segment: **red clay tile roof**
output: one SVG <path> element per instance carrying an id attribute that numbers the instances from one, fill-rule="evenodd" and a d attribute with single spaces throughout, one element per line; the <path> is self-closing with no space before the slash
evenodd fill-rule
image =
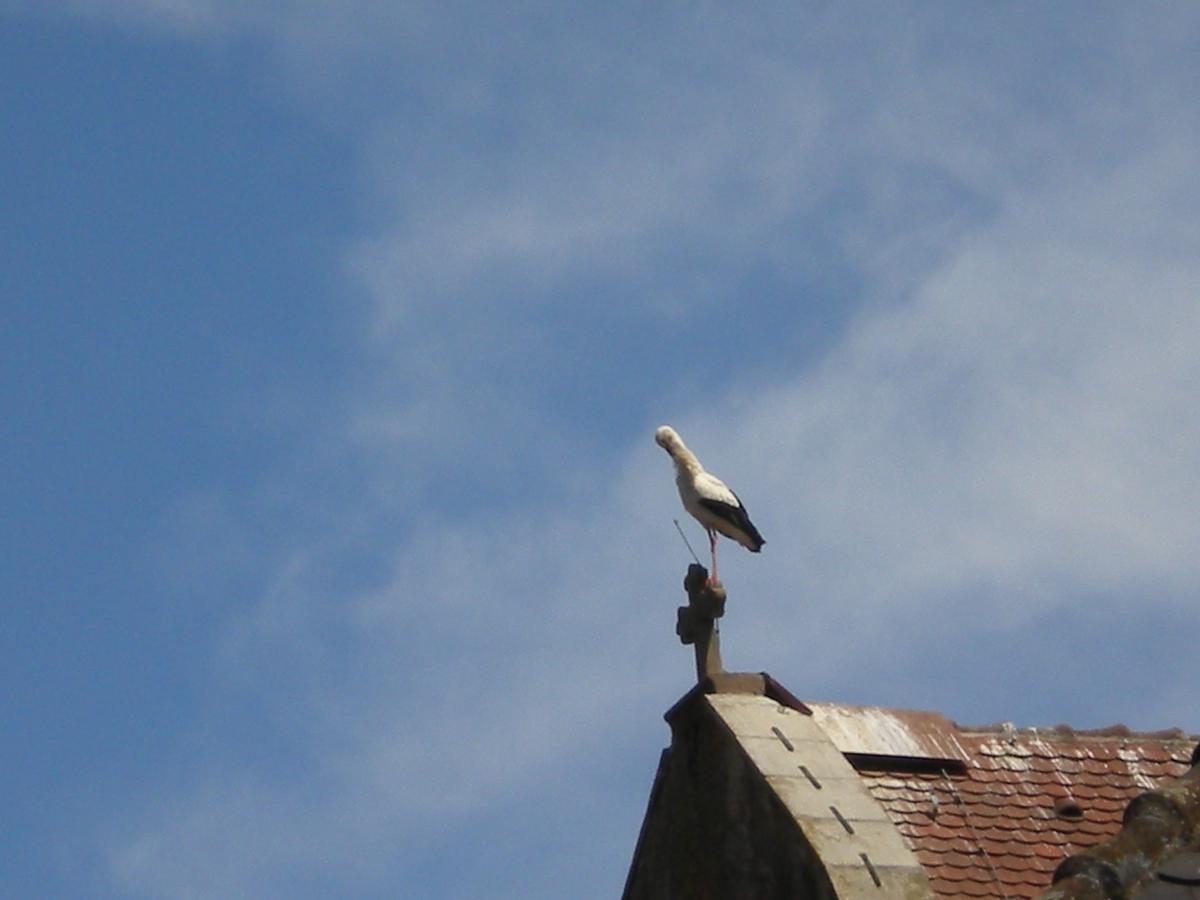
<path id="1" fill-rule="evenodd" d="M 1049 887 L 1054 868 L 1065 858 L 1110 838 L 1120 829 L 1122 814 L 1129 800 L 1163 780 L 1184 774 L 1196 741 L 1179 731 L 1134 734 L 1122 726 L 1092 732 L 1073 731 L 1067 728 L 1018 730 L 1010 726 L 964 729 L 933 713 L 832 706 L 842 729 L 860 713 L 877 724 L 864 730 L 879 733 L 878 716 L 901 724 L 919 722 L 917 745 L 936 748 L 913 755 L 886 753 L 900 738 L 891 733 L 883 745 L 860 736 L 861 747 L 847 746 L 845 736 L 830 735 L 853 762 L 875 798 L 882 804 L 928 873 L 934 893 L 947 898 L 1032 898 Z"/>

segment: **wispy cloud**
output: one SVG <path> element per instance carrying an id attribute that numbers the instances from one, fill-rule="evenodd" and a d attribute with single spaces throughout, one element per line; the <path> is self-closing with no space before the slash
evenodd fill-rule
<path id="1" fill-rule="evenodd" d="M 1087 25 L 1099 49 L 1068 48 L 1058 13 L 985 47 L 973 22 L 884 16 L 877 26 L 850 24 L 837 14 L 756 23 L 713 11 L 716 24 L 657 20 L 624 44 L 611 40 L 634 20 L 603 19 L 596 38 L 568 32 L 552 14 L 541 34 L 457 32 L 426 11 L 427 33 L 476 42 L 450 56 L 481 59 L 456 73 L 430 69 L 396 112 L 359 135 L 377 203 L 378 228 L 346 252 L 348 272 L 371 299 L 360 390 L 324 453 L 364 468 L 366 486 L 274 561 L 262 596 L 231 616 L 217 665 L 221 688 L 263 714 L 254 731 L 285 746 L 265 758 L 220 715 L 206 725 L 230 746 L 186 761 L 184 776 L 161 775 L 161 801 L 112 841 L 114 878 L 146 896 L 296 895 L 302 871 L 368 894 L 430 877 L 426 861 L 511 812 L 536 795 L 545 815 L 507 822 L 503 836 L 517 856 L 558 841 L 581 795 L 633 798 L 606 826 L 629 841 L 568 848 L 580 869 L 605 872 L 594 893 L 609 897 L 619 882 L 646 785 L 606 774 L 570 788 L 583 769 L 611 773 L 630 752 L 648 779 L 662 709 L 685 684 L 689 655 L 670 636 L 684 558 L 669 522 L 676 505 L 668 467 L 646 427 L 671 418 L 710 466 L 733 481 L 769 540 L 762 557 L 722 556 L 731 595 L 729 662 L 774 671 L 797 689 L 865 690 L 875 651 L 898 684 L 931 677 L 930 646 L 1018 628 L 1074 609 L 1115 616 L 1132 598 L 1183 614 L 1200 581 L 1195 558 L 1200 439 L 1188 392 L 1197 381 L 1196 251 L 1194 130 L 1163 97 L 1195 72 L 1189 55 L 1156 52 L 1164 36 L 1106 21 Z M 800 335 L 814 303 L 795 288 L 819 266 L 851 286 L 820 353 L 770 334 L 730 336 L 738 319 L 761 313 L 756 280 L 770 280 L 774 327 Z M 502 861 L 461 862 L 443 896 L 513 873 Z M 141 4 L 145 15 L 233 21 L 232 6 Z M 610 388 L 633 394 L 624 418 L 603 417 L 604 440 L 583 428 Z M 284 474 L 275 491 L 302 506 L 307 484 Z M 574 393 L 546 388 L 568 381 L 590 356 L 600 359 Z M 615 322 L 571 342 L 573 322 Z M 346 573 L 368 559 L 371 577 Z"/>

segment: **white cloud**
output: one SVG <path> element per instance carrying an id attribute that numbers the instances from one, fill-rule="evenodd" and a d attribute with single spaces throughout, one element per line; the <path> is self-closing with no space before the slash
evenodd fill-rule
<path id="1" fill-rule="evenodd" d="M 396 218 L 348 255 L 379 309 L 369 380 L 345 442 L 376 466 L 356 539 L 389 564 L 375 585 L 344 590 L 322 565 L 340 551 L 338 535 L 298 546 L 260 601 L 232 624 L 221 659 L 235 688 L 261 690 L 263 705 L 294 726 L 294 770 L 277 775 L 231 754 L 194 779 L 165 785 L 170 801 L 146 814 L 112 855 L 117 879 L 150 895 L 284 895 L 285 872 L 309 865 L 346 882 L 412 878 L 424 853 L 536 792 L 556 811 L 544 822 L 512 822 L 506 836 L 527 854 L 565 817 L 572 789 L 546 786 L 662 739 L 656 716 L 685 684 L 691 657 L 670 635 L 684 561 L 668 518 L 676 513 L 668 462 L 645 435 L 583 456 L 526 381 L 561 376 L 571 360 L 544 365 L 540 309 L 578 302 L 572 290 L 592 276 L 650 286 L 682 238 L 719 277 L 745 256 L 783 270 L 802 261 L 809 229 L 844 253 L 871 293 L 839 344 L 770 383 L 743 367 L 704 386 L 707 400 L 671 410 L 687 440 L 744 496 L 769 542 L 759 559 L 726 545 L 721 564 L 732 595 L 726 649 L 730 665 L 769 669 L 802 694 L 812 685 L 863 689 L 846 663 L 879 648 L 901 669 L 922 670 L 931 639 L 976 640 L 1094 600 L 1096 614 L 1116 614 L 1113 597 L 1180 608 L 1197 590 L 1198 431 L 1191 398 L 1200 359 L 1195 220 L 1184 199 L 1196 196 L 1191 129 L 1109 87 L 1043 107 L 996 71 L 1021 68 L 1025 57 L 926 63 L 934 31 L 880 28 L 850 61 L 830 50 L 814 65 L 762 50 L 763 32 L 734 32 L 727 50 L 705 30 L 699 49 L 673 32 L 626 82 L 639 90 L 607 101 L 600 125 L 589 125 L 593 110 L 563 113 L 553 88 L 528 87 L 537 115 L 503 120 L 523 124 L 508 155 L 463 155 L 400 171 L 412 155 L 390 126 L 371 152 Z M 688 323 L 660 294 L 644 305 L 623 298 L 622 321 L 667 337 Z M 489 480 L 508 481 L 498 502 L 467 509 L 436 501 L 436 491 Z M 422 122 L 432 141 L 449 124 L 479 135 L 475 108 Z M 432 86 L 465 97 L 496 74 L 488 67 Z M 738 315 L 738 278 L 703 301 Z M 571 85 L 603 95 L 604 66 Z M 604 858 L 611 881 L 596 893 L 611 896 L 625 858 Z M 610 377 L 632 377 L 616 345 Z M 819 47 L 834 26 L 821 20 L 809 41 Z M 1145 73 L 1143 93 L 1174 73 Z M 672 383 L 645 392 L 678 398 Z"/>
<path id="2" fill-rule="evenodd" d="M 1143 233 L 1130 242 L 1119 223 L 1097 227 L 1098 215 L 1114 207 L 1172 235 L 1187 223 L 1155 215 L 1191 177 L 1185 168 L 1164 179 L 1159 159 L 1047 196 L 1010 197 L 1004 213 L 927 279 L 909 305 L 867 314 L 823 367 L 746 402 L 734 399 L 679 423 L 714 468 L 729 475 L 752 506 L 770 542 L 759 559 L 725 546 L 726 581 L 732 586 L 729 662 L 768 667 L 798 690 L 822 681 L 855 642 L 900 641 L 893 653 L 912 666 L 922 649 L 918 623 L 961 616 L 967 637 L 1072 606 L 1080 595 L 1179 603 L 1200 589 L 1196 554 L 1200 433 L 1190 406 L 1200 352 L 1193 260 Z M 685 681 L 690 657 L 669 635 L 681 556 L 664 522 L 673 505 L 668 465 L 646 437 L 614 477 L 614 495 L 587 488 L 548 509 L 521 510 L 423 534 L 397 548 L 395 574 L 386 586 L 350 605 L 351 645 L 364 661 L 351 680 L 329 682 L 307 708 L 319 718 L 316 766 L 329 793 L 270 825 L 284 834 L 282 855 L 243 860 L 249 883 L 273 884 L 262 868 L 291 865 L 322 845 L 327 864 L 357 870 L 362 845 L 330 846 L 317 821 L 331 820 L 387 857 L 396 850 L 377 836 L 386 832 L 402 843 L 455 827 L 526 792 L 604 742 L 633 741 Z M 125 857 L 125 867 L 170 894 L 174 881 L 153 882 L 172 853 L 225 829 L 238 804 L 236 792 L 184 832 L 159 836 L 160 851 Z M 993 585 L 1007 607 L 979 606 Z M 842 644 L 813 637 L 857 631 Z M 1146 189 L 1158 179 L 1168 196 Z"/>
<path id="3" fill-rule="evenodd" d="M 1048 197 L 1012 198 L 1008 210 L 928 279 L 909 306 L 865 318 L 819 376 L 767 393 L 738 429 L 741 448 L 769 447 L 778 460 L 767 470 L 763 496 L 777 496 L 788 466 L 798 473 L 781 525 L 786 534 L 805 535 L 801 552 L 808 578 L 841 601 L 863 605 L 898 603 L 901 615 L 939 599 L 968 602 L 973 584 L 1009 584 L 1026 591 L 1020 610 L 974 612 L 985 619 L 1029 616 L 1082 592 L 1120 585 L 1134 591 L 1198 587 L 1195 554 L 1199 431 L 1190 409 L 1190 385 L 1196 383 L 1198 316 L 1190 288 L 1200 274 L 1190 256 L 1166 245 L 1187 223 L 1162 212 L 1162 196 L 1129 196 L 1125 172 Z M 1126 239 L 1123 228 L 1149 205 L 1159 210 L 1160 245 L 1144 232 Z M 1191 181 L 1190 170 L 1180 167 L 1172 183 L 1178 191 Z M 1128 214 L 1098 224 L 1114 206 Z M 1152 177 L 1159 177 L 1158 160 L 1150 160 Z"/>

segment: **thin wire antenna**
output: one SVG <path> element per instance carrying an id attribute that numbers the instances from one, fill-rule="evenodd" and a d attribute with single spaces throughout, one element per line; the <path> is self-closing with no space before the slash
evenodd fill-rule
<path id="1" fill-rule="evenodd" d="M 678 519 L 673 519 L 675 526 L 687 548 L 691 554 L 697 565 L 702 565 L 698 557 L 687 538 L 680 525 Z"/>

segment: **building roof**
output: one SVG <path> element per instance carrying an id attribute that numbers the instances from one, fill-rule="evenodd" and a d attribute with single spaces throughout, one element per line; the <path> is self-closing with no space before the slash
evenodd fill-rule
<path id="1" fill-rule="evenodd" d="M 817 723 L 844 754 L 905 839 L 928 875 L 930 887 L 937 896 L 952 898 L 1032 898 L 1048 888 L 1059 863 L 1117 835 L 1128 803 L 1136 796 L 1186 772 L 1197 740 L 1178 730 L 1140 734 L 1122 726 L 1079 732 L 1063 726 L 1049 729 L 1019 729 L 1009 724 L 964 728 L 935 713 L 808 702 Z"/>
<path id="2" fill-rule="evenodd" d="M 624 900 L 675 898 L 726 900 L 802 897 L 825 900 L 933 900 L 925 872 L 897 828 L 848 761 L 819 726 L 811 711 L 760 675 L 758 690 L 748 692 L 740 681 L 728 692 L 689 691 L 666 715 L 673 737 L 660 762 L 625 887 Z"/>
<path id="3" fill-rule="evenodd" d="M 1135 732 L 1121 725 L 1098 730 L 1016 728 L 1009 723 L 968 728 L 932 712 L 799 701 L 767 675 L 717 673 L 704 679 L 666 714 L 673 740 L 663 755 L 626 888 L 626 900 L 669 896 L 878 898 L 1031 898 L 1200 897 L 1200 768 L 1191 765 L 1200 754 L 1196 738 L 1181 731 Z"/>
<path id="4" fill-rule="evenodd" d="M 767 674 L 724 671 L 716 622 L 725 613 L 726 593 L 699 563 L 689 566 L 684 582 L 689 605 L 678 608 L 676 633 L 683 644 L 694 644 L 697 684 L 664 716 L 672 730 L 671 744 L 662 754 L 626 884 L 624 900 L 658 900 L 663 897 L 809 897 L 825 900 L 980 898 L 1064 900 L 1200 900 L 1200 745 L 1183 731 L 1135 732 L 1122 725 L 1096 730 L 1018 728 L 1010 723 L 965 728 L 934 712 L 802 702 Z"/>

